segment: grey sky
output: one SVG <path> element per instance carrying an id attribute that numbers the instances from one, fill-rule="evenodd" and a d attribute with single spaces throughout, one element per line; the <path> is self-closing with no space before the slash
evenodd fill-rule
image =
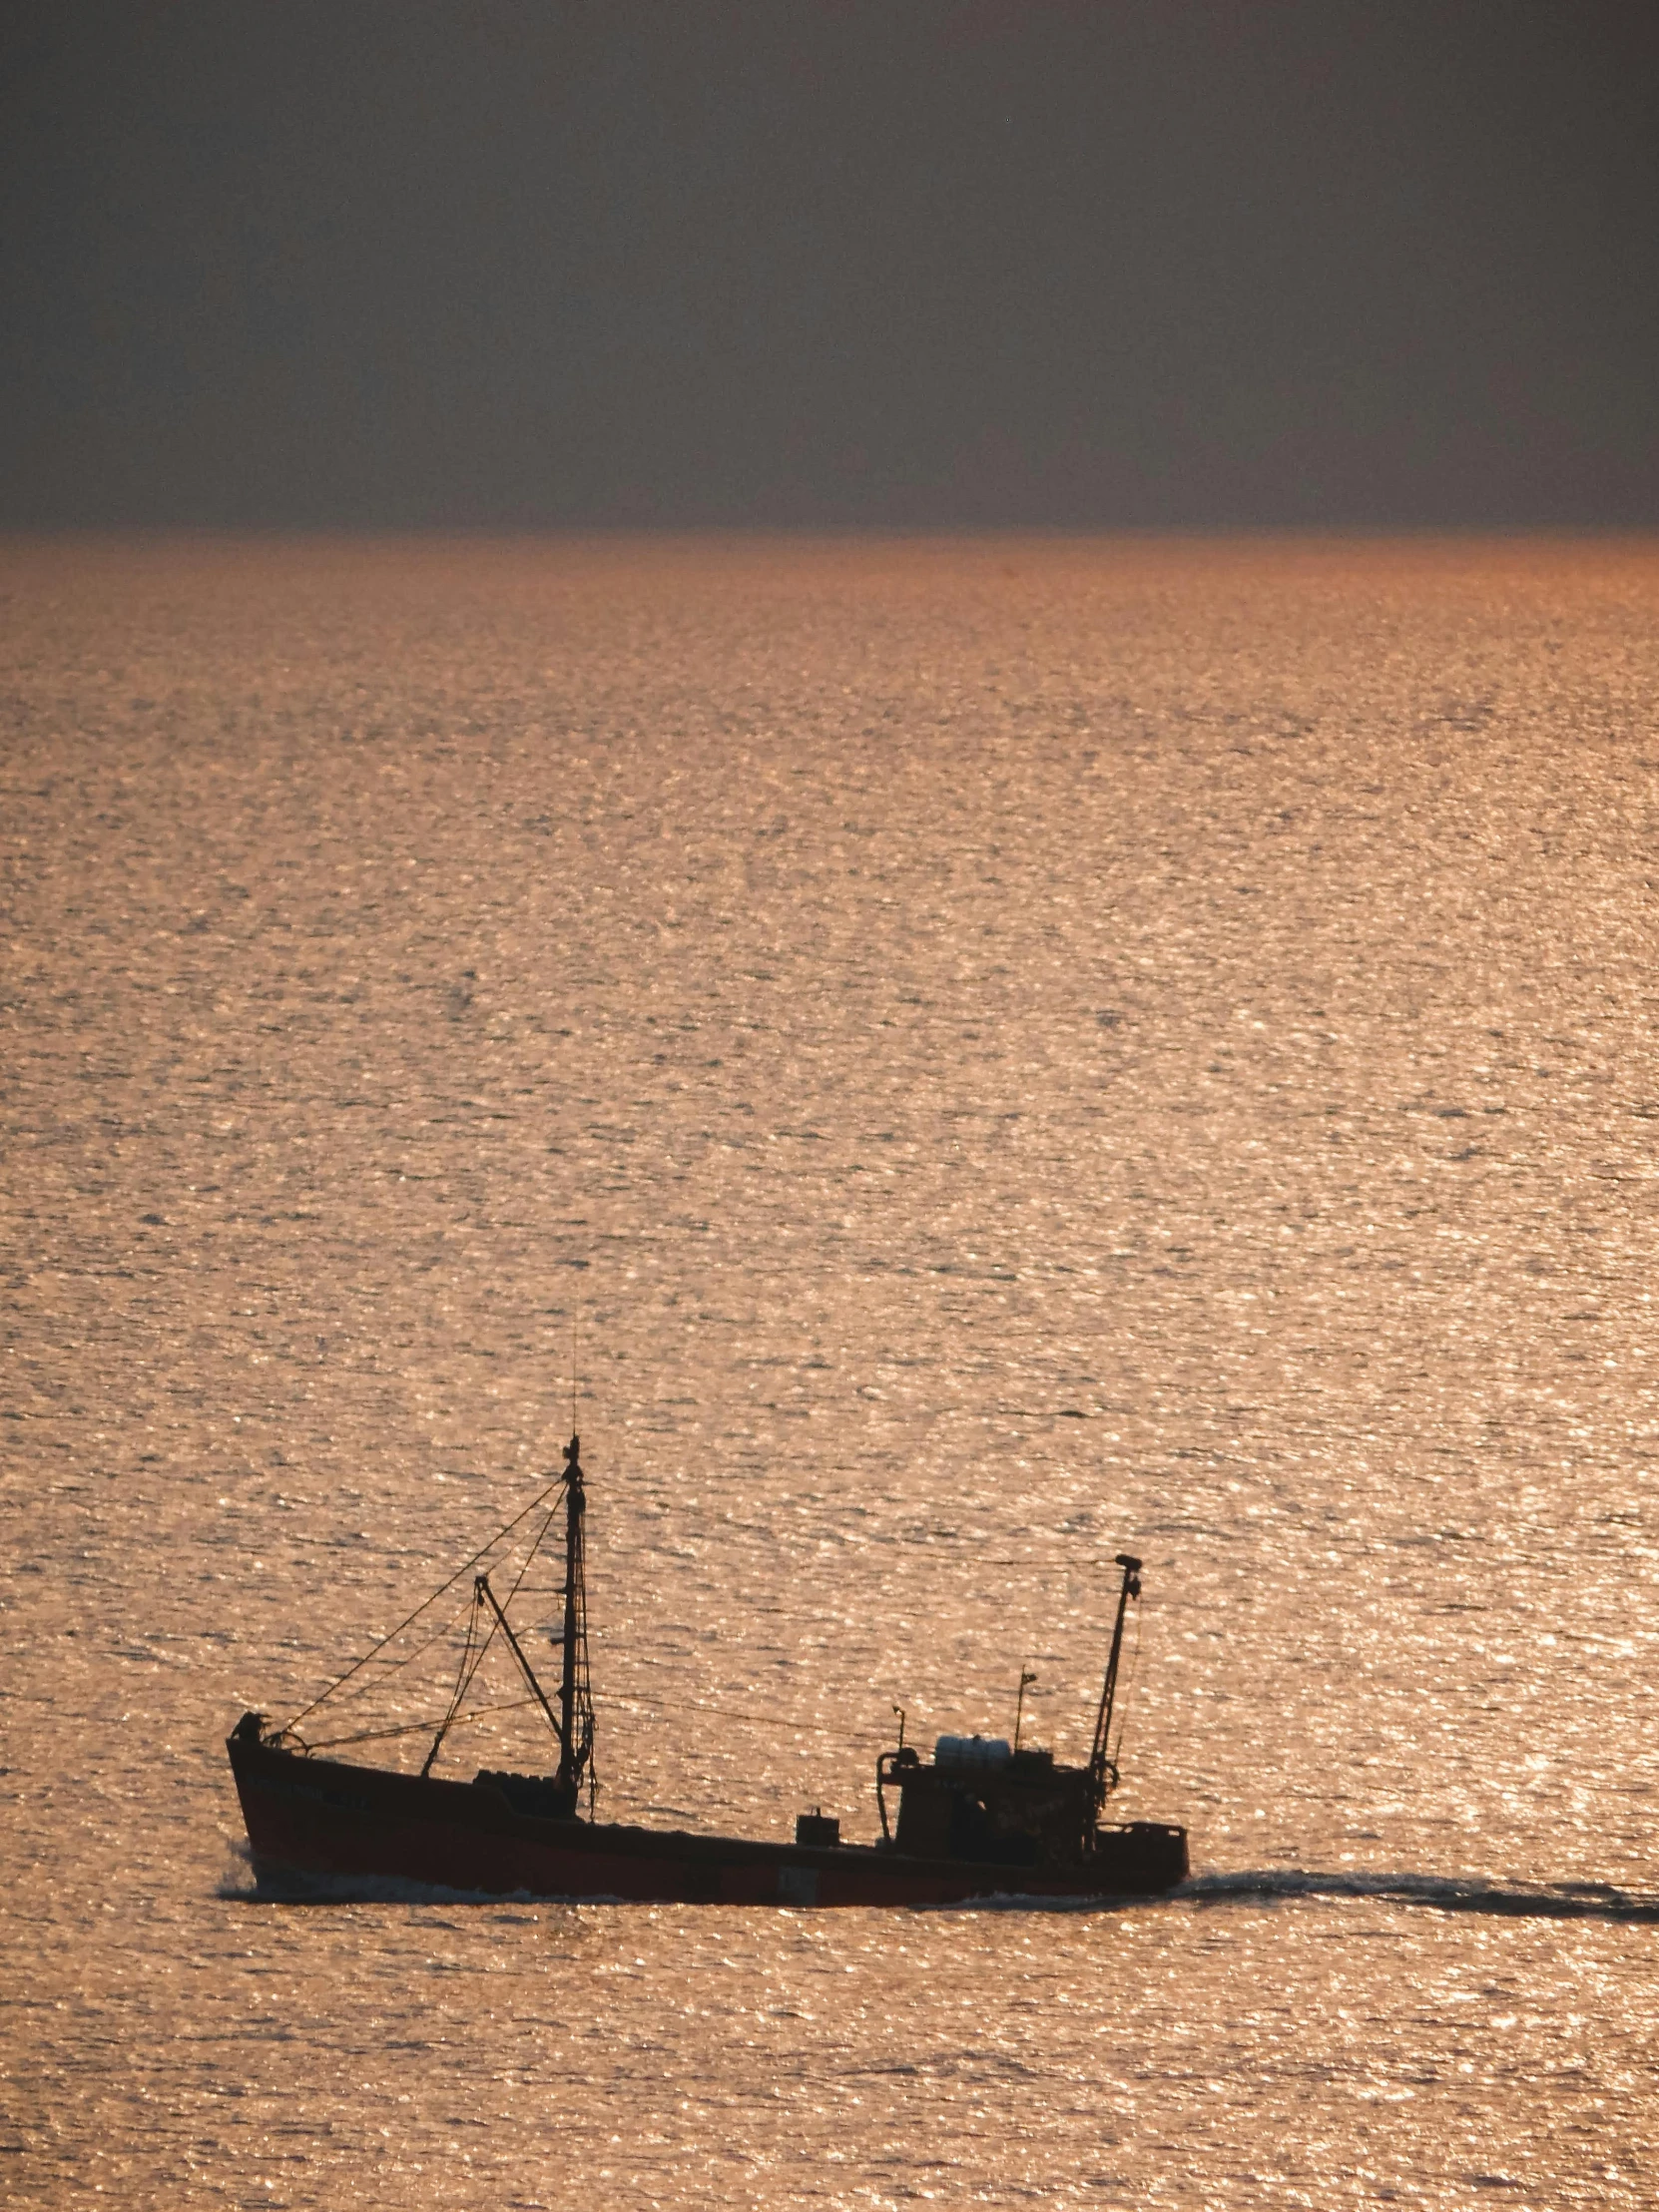
<path id="1" fill-rule="evenodd" d="M 0 133 L 0 523 L 526 525 L 591 522 L 1150 525 L 1659 523 L 1659 8 L 1392 1 L 956 4 L 370 4 L 60 5 L 7 11 Z"/>

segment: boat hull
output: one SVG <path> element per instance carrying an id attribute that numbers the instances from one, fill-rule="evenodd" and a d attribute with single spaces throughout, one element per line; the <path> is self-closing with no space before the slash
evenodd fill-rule
<path id="1" fill-rule="evenodd" d="M 1189 1871 L 1184 1831 L 1146 1823 L 1101 1829 L 1095 1851 L 1065 1868 L 1017 1867 L 902 1855 L 889 1847 L 793 1845 L 533 1816 L 514 1810 L 501 1790 L 488 1784 L 441 1781 L 299 1755 L 267 1743 L 233 1739 L 228 1747 L 258 1877 L 339 1890 L 389 1881 L 475 1894 L 621 1902 L 824 1907 L 946 1905 L 999 1896 L 1054 1898 L 1153 1896 L 1174 1887 Z"/>

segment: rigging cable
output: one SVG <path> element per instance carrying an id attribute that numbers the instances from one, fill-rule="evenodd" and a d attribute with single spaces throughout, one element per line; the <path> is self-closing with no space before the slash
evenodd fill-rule
<path id="1" fill-rule="evenodd" d="M 356 1662 L 286 1723 L 280 1734 L 294 1727 L 337 1691 L 454 1585 L 467 1572 L 486 1556 L 502 1538 L 508 1534 L 541 1505 L 565 1479 L 562 1472 L 555 1475 L 538 1495 L 404 1619 L 397 1627 L 381 1638 Z"/>
<path id="2" fill-rule="evenodd" d="M 623 1694 L 607 1693 L 606 1704 L 651 1717 L 660 1712 L 697 1712 L 740 1721 L 781 1734 L 797 1735 L 807 1733 L 835 1737 L 837 1741 L 886 1747 L 891 1732 L 848 1731 L 839 1727 L 774 1716 L 764 1716 L 725 1705 L 687 1699 L 657 1698 L 647 1702 Z"/>
<path id="3" fill-rule="evenodd" d="M 382 1662 L 388 1674 L 411 1664 L 437 1643 L 451 1634 L 461 1615 L 458 1610 L 446 1616 L 432 1633 L 400 1658 Z M 367 1677 L 345 1693 L 338 1701 L 343 1704 L 361 1696 L 375 1686 L 375 1678 Z"/>
<path id="4" fill-rule="evenodd" d="M 1137 1604 L 1134 1619 L 1134 1636 L 1121 1703 L 1121 1713 L 1118 1726 L 1116 1747 L 1109 1758 L 1109 1764 L 1115 1773 L 1121 1759 L 1129 1706 L 1135 1682 L 1141 1648 L 1142 1624 L 1142 1612 Z"/>
<path id="5" fill-rule="evenodd" d="M 473 1636 L 483 1599 L 475 1582 L 472 1611 L 469 1616 L 466 1641 L 449 1710 L 438 1728 L 422 1772 L 422 1779 L 428 1774 L 493 1641 L 500 1623 L 500 1616 L 493 1617 L 485 1635 L 473 1654 Z M 509 1606 L 518 1591 L 555 1516 L 556 1508 L 549 1513 L 528 1552 L 506 1601 Z"/>
<path id="6" fill-rule="evenodd" d="M 426 1733 L 435 1725 L 429 1718 L 382 1729 L 371 1730 L 307 1745 L 305 1749 L 314 1753 L 366 1742 L 387 1740 L 405 1735 Z M 463 1727 L 487 1715 L 516 1710 L 536 1704 L 537 1699 L 526 1697 L 474 1708 L 472 1712 L 456 1719 L 451 1725 Z"/>
<path id="7" fill-rule="evenodd" d="M 480 1593 L 475 1582 L 462 1652 L 457 1671 L 455 1687 L 446 1713 L 438 1725 L 425 1760 L 420 1771 L 422 1780 L 426 1779 L 439 1754 L 444 1738 L 455 1718 L 469 1682 L 468 1664 L 472 1655 L 480 1605 Z"/>

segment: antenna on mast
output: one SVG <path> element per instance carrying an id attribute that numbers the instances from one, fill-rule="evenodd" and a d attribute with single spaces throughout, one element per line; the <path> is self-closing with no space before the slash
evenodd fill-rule
<path id="1" fill-rule="evenodd" d="M 1094 1802 L 1094 1818 L 1119 1778 L 1109 1755 L 1109 1742 L 1128 1602 L 1140 1595 L 1141 1560 L 1129 1554 L 1118 1554 L 1115 1562 L 1123 1571 L 1112 1640 L 1098 1712 L 1089 1770 Z"/>
<path id="2" fill-rule="evenodd" d="M 1016 1704 L 1016 1716 L 1013 1745 L 1013 1750 L 1017 1753 L 1020 1748 L 1024 1700 L 1027 1689 L 1038 1681 L 1038 1675 L 1022 1664 Z"/>

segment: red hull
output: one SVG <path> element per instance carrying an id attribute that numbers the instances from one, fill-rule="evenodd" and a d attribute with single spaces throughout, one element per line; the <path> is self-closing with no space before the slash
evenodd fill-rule
<path id="1" fill-rule="evenodd" d="M 951 1904 L 1002 1895 L 1059 1898 L 1156 1895 L 1177 1885 L 1188 1873 L 1185 1832 L 1151 1823 L 1103 1829 L 1089 1858 L 1060 1870 L 902 1856 L 889 1847 L 789 1845 L 530 1816 L 515 1812 L 498 1789 L 488 1785 L 434 1780 L 298 1755 L 264 1744 L 234 1740 L 228 1745 L 257 1873 L 340 1884 L 394 1880 L 470 1893 L 655 1903 L 883 1907 Z"/>

